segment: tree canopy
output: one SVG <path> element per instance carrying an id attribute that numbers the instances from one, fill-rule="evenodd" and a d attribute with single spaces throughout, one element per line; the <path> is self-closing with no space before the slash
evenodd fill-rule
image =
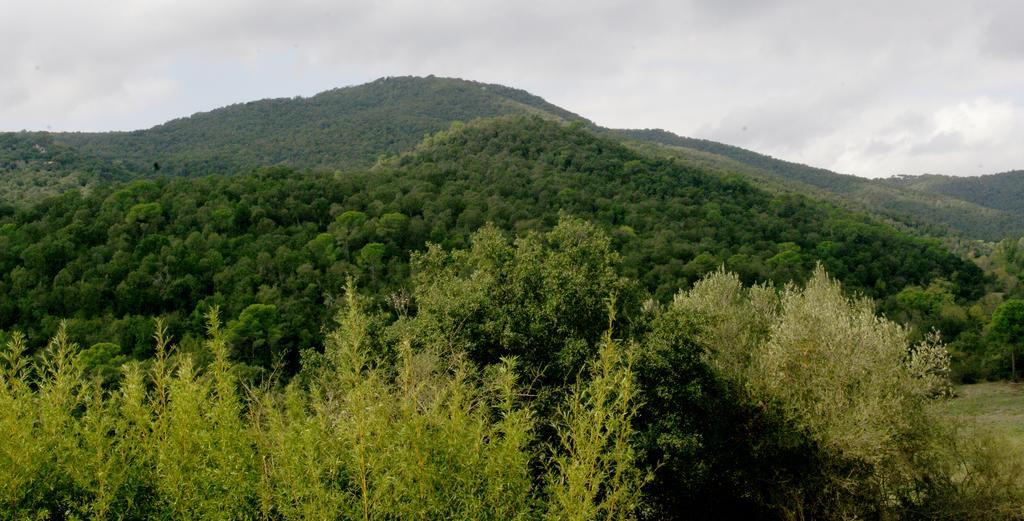
<path id="1" fill-rule="evenodd" d="M 165 315 L 172 332 L 191 345 L 201 337 L 204 311 L 217 304 L 232 321 L 254 304 L 277 306 L 276 342 L 263 342 L 259 350 L 285 345 L 284 365 L 295 368 L 300 347 L 317 344 L 331 304 L 349 275 L 372 292 L 381 295 L 406 287 L 410 278 L 410 253 L 435 243 L 442 250 L 468 247 L 470 234 L 489 223 L 508 232 L 546 231 L 567 214 L 595 222 L 609 237 L 608 250 L 618 252 L 615 275 L 630 277 L 661 302 L 722 265 L 737 272 L 745 282 L 805 280 L 819 261 L 850 289 L 885 300 L 910 285 L 923 286 L 936 279 L 948 280 L 952 299 L 972 298 L 984 291 L 981 270 L 944 250 L 938 242 L 910 237 L 868 218 L 799 196 L 765 192 L 737 178 L 720 177 L 679 165 L 670 160 L 651 159 L 586 131 L 537 118 L 513 118 L 475 122 L 433 136 L 412 152 L 365 171 L 332 173 L 275 168 L 229 176 L 143 180 L 82 193 L 70 192 L 0 218 L 0 289 L 14 297 L 0 302 L 0 330 L 23 329 L 36 341 L 53 334 L 60 319 L 69 319 L 69 331 L 83 343 L 115 342 L 130 356 L 150 355 L 148 317 Z M 264 364 L 282 356 L 253 353 L 252 360 Z"/>

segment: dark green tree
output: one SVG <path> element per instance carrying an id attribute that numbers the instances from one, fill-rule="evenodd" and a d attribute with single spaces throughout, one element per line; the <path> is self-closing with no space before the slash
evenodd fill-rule
<path id="1" fill-rule="evenodd" d="M 268 304 L 252 304 L 244 309 L 237 320 L 229 322 L 227 329 L 228 337 L 239 357 L 252 365 L 267 367 L 278 362 L 287 362 L 280 359 L 284 354 L 280 349 L 280 341 L 283 336 L 277 306 Z"/>
<path id="2" fill-rule="evenodd" d="M 995 310 L 990 326 L 990 333 L 998 340 L 1007 344 L 1011 362 L 1011 373 L 1013 380 L 1017 381 L 1016 360 L 1016 353 L 1024 342 L 1024 299 L 1011 299 L 1003 303 Z"/>

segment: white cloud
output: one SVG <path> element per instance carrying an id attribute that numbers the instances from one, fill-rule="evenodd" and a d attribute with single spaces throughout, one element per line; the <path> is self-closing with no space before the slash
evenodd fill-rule
<path id="1" fill-rule="evenodd" d="M 954 106 L 941 108 L 934 116 L 935 126 L 935 135 L 955 133 L 963 137 L 965 144 L 971 146 L 983 145 L 1006 137 L 1015 130 L 1014 126 L 1022 122 L 1020 109 L 1012 104 L 1005 102 L 997 102 L 986 98 L 982 98 L 971 102 L 961 103 Z"/>
<path id="2" fill-rule="evenodd" d="M 931 171 L 974 175 L 980 161 L 988 171 L 1024 167 L 1024 151 L 1006 133 L 1020 133 L 1024 86 L 1024 49 L 1014 23 L 1022 14 L 1017 0 L 968 3 L 951 0 L 922 0 L 849 2 L 806 0 L 660 0 L 645 2 L 606 0 L 553 2 L 480 0 L 394 1 L 143 0 L 68 2 L 53 0 L 0 0 L 5 16 L 0 17 L 0 129 L 122 129 L 146 127 L 176 117 L 238 101 L 276 96 L 308 95 L 337 86 L 365 82 L 382 75 L 435 74 L 502 83 L 526 89 L 607 126 L 662 127 L 684 135 L 714 138 L 785 158 L 865 176 Z"/>
<path id="3" fill-rule="evenodd" d="M 1000 102 L 984 97 L 964 102 L 937 107 L 927 114 L 917 113 L 903 114 L 892 121 L 875 126 L 864 125 L 861 132 L 872 137 L 850 142 L 837 162 L 840 169 L 862 168 L 881 175 L 917 173 L 935 173 L 957 175 L 975 175 L 1004 171 L 1020 167 L 1022 163 L 1017 141 L 1024 132 L 1024 107 L 1010 102 Z"/>

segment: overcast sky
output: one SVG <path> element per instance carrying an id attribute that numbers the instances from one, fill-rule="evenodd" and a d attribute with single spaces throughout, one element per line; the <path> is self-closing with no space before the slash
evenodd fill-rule
<path id="1" fill-rule="evenodd" d="M 520 87 L 607 127 L 653 127 L 734 144 L 782 158 L 872 178 L 903 173 L 983 174 L 1024 168 L 1024 1 L 898 1 L 675 0 L 662 2 L 453 0 L 449 1 L 207 0 L 0 0 L 0 130 L 122 130 L 144 128 L 178 117 L 240 101 L 316 93 L 331 88 L 362 83 L 390 74 L 451 76 Z"/>

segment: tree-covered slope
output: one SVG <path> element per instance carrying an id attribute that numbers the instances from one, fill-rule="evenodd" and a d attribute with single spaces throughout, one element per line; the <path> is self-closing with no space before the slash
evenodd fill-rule
<path id="1" fill-rule="evenodd" d="M 1024 169 L 996 174 L 973 177 L 946 176 L 940 175 L 898 176 L 881 180 L 888 185 L 901 187 L 928 194 L 937 194 L 966 201 L 982 206 L 1014 214 L 1018 220 L 1023 220 L 1024 212 Z"/>
<path id="2" fill-rule="evenodd" d="M 351 284 L 319 350 L 304 353 L 299 374 L 286 382 L 270 377 L 253 386 L 231 350 L 233 335 L 210 310 L 206 339 L 197 349 L 185 350 L 160 325 L 153 336 L 155 356 L 149 363 L 103 363 L 111 343 L 80 350 L 63 326 L 37 355 L 19 334 L 0 348 L 0 485 L 0 512 L 13 519 L 467 519 L 480 520 L 871 519 L 1019 519 L 1024 495 L 1019 450 L 957 420 L 929 412 L 951 396 L 945 347 L 932 341 L 912 345 L 902 327 L 874 314 L 870 301 L 848 299 L 838 284 L 819 270 L 802 288 L 745 287 L 731 274 L 717 271 L 663 307 L 647 306 L 624 328 L 607 297 L 631 283 L 613 273 L 619 261 L 606 234 L 579 220 L 565 218 L 552 231 L 509 237 L 490 226 L 474 234 L 469 250 L 431 250 L 414 258 L 413 306 L 389 316 L 370 309 Z"/>
<path id="3" fill-rule="evenodd" d="M 381 155 L 392 155 L 411 148 L 428 134 L 447 128 L 452 122 L 517 113 L 533 113 L 566 120 L 583 119 L 524 91 L 502 86 L 455 79 L 440 78 L 395 77 L 380 79 L 367 84 L 331 90 L 309 97 L 270 99 L 238 104 L 170 121 L 149 129 L 130 132 L 55 134 L 56 138 L 90 154 L 120 160 L 139 173 L 151 172 L 158 165 L 162 171 L 178 175 L 221 173 L 257 166 L 284 165 L 300 168 L 350 169 L 371 166 Z"/>
<path id="4" fill-rule="evenodd" d="M 706 272 L 723 263 L 751 280 L 803 279 L 819 260 L 848 284 L 874 296 L 884 296 L 913 280 L 977 275 L 977 270 L 944 251 L 936 242 L 913 239 L 860 214 L 845 211 L 797 194 L 773 194 L 755 187 L 740 176 L 722 176 L 680 164 L 673 160 L 647 157 L 611 140 L 597 138 L 581 128 L 568 128 L 540 120 L 515 118 L 473 125 L 438 135 L 395 162 L 407 177 L 441 180 L 455 193 L 483 189 L 480 199 L 500 199 L 513 195 L 517 200 L 536 200 L 540 206 L 522 217 L 538 219 L 537 209 L 554 216 L 556 209 L 579 215 L 592 215 L 616 228 L 614 236 L 638 269 L 636 276 L 665 296 Z M 502 212 L 483 207 L 479 209 L 500 218 Z M 474 185 L 460 186 L 468 176 Z M 480 220 L 496 220 L 488 215 Z"/>
<path id="5" fill-rule="evenodd" d="M 125 179 L 129 174 L 111 162 L 85 155 L 76 149 L 57 141 L 48 133 L 25 133 L 0 133 L 0 205 L 32 201 L 73 189 L 88 189 L 96 184 Z"/>
<path id="6" fill-rule="evenodd" d="M 257 365 L 297 362 L 295 348 L 316 342 L 334 297 L 349 274 L 357 277 L 361 285 L 379 296 L 401 290 L 408 279 L 408 255 L 431 241 L 447 248 L 466 247 L 469 235 L 486 223 L 518 232 L 551 228 L 564 213 L 592 221 L 610 234 L 623 259 L 621 270 L 662 301 L 723 264 L 750 282 L 804 280 L 818 261 L 851 289 L 884 299 L 911 285 L 924 286 L 939 278 L 950 282 L 959 298 L 976 297 L 982 290 L 981 270 L 944 250 L 937 242 L 909 237 L 869 218 L 797 195 L 767 193 L 739 177 L 727 178 L 685 166 L 673 160 L 651 158 L 581 128 L 535 117 L 507 117 L 473 122 L 432 136 L 412 151 L 365 171 L 342 173 L 302 172 L 281 168 L 240 175 L 156 179 L 67 194 L 0 218 L 0 292 L 11 297 L 0 301 L 0 330 L 25 329 L 38 340 L 53 332 L 59 318 L 71 318 L 70 330 L 85 343 L 114 339 L 126 355 L 148 356 L 150 330 L 146 316 L 167 315 L 177 338 L 196 338 L 202 333 L 202 313 L 212 305 L 220 305 L 243 361 Z"/>
<path id="7" fill-rule="evenodd" d="M 1024 235 L 1024 221 L 1004 208 L 936 191 L 915 190 L 779 160 L 740 148 L 705 140 L 681 137 L 661 130 L 606 130 L 524 91 L 502 86 L 448 78 L 395 77 L 383 78 L 367 84 L 331 90 L 308 98 L 281 98 L 242 103 L 182 118 L 145 130 L 103 133 L 3 134 L 5 141 L 44 139 L 73 153 L 77 160 L 9 176 L 0 202 L 20 204 L 85 183 L 80 172 L 94 170 L 97 164 L 128 172 L 133 176 L 228 174 L 263 166 L 343 170 L 371 167 L 378 159 L 408 151 L 427 134 L 446 129 L 452 122 L 514 114 L 531 114 L 564 121 L 580 121 L 600 135 L 645 145 L 647 154 L 670 155 L 701 169 L 742 175 L 765 187 L 801 193 L 817 199 L 828 199 L 855 210 L 874 214 L 893 224 L 927 235 L 954 235 L 989 240 Z M 24 158 L 9 154 L 12 163 L 28 160 L 34 152 L 26 149 Z"/>
<path id="8" fill-rule="evenodd" d="M 999 198 L 990 190 L 975 189 L 975 197 L 965 196 L 961 187 L 977 186 L 970 181 L 959 178 L 942 178 L 942 184 L 929 181 L 935 176 L 909 177 L 904 180 L 875 180 L 840 174 L 824 169 L 777 159 L 741 148 L 712 141 L 683 137 L 661 130 L 640 130 L 613 130 L 613 134 L 634 142 L 662 146 L 649 149 L 650 153 L 674 156 L 689 163 L 713 169 L 740 173 L 772 186 L 805 193 L 814 197 L 824 197 L 854 209 L 874 214 L 895 224 L 917 230 L 930 235 L 953 234 L 972 239 L 995 240 L 1024 234 L 1024 222 L 1013 208 L 1013 195 L 1002 196 L 1001 201 L 1007 204 L 991 204 Z M 1017 176 L 1017 195 L 1024 195 L 1024 185 Z M 1014 181 L 1010 178 L 1001 183 L 991 183 L 1005 189 Z M 919 184 L 913 180 L 928 180 Z"/>

